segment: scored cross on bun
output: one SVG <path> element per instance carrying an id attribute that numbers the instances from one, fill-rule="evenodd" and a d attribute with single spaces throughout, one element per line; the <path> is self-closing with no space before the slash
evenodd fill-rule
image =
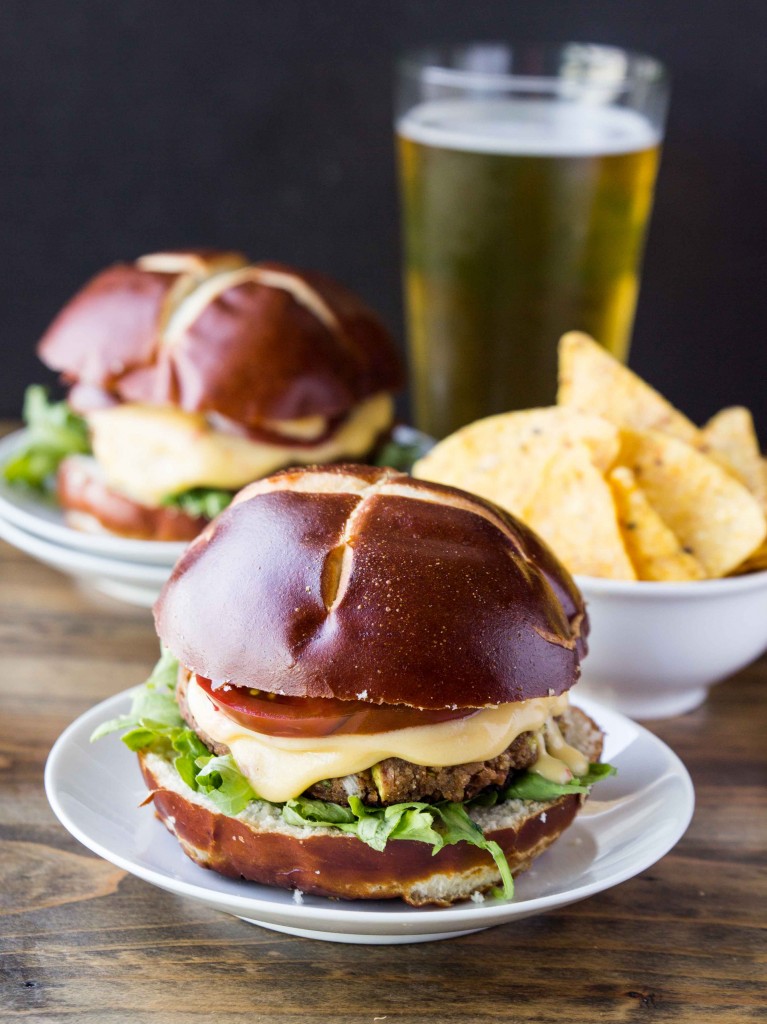
<path id="1" fill-rule="evenodd" d="M 231 772 L 250 795 L 235 807 L 221 802 L 221 793 L 183 771 L 174 751 L 148 741 L 138 754 L 157 813 L 193 860 L 226 875 L 338 898 L 402 898 L 413 904 L 452 902 L 486 890 L 524 868 L 571 824 L 588 788 L 567 789 L 568 781 L 585 777 L 602 754 L 602 732 L 586 715 L 568 704 L 586 646 L 587 621 L 581 597 L 565 569 L 534 534 L 503 511 L 463 491 L 412 479 L 396 471 L 350 464 L 286 470 L 249 486 L 188 546 L 154 607 L 157 632 L 171 660 L 179 715 L 205 752 L 197 767 L 212 757 L 222 778 Z M 549 798 L 534 787 L 530 798 L 515 797 L 520 778 L 564 786 Z M 382 839 L 392 820 L 406 823 Z"/>
<path id="2" fill-rule="evenodd" d="M 228 510 L 200 535 L 181 558 L 154 609 L 159 636 L 187 668 L 203 676 L 288 695 L 355 700 L 363 689 L 368 700 L 435 710 L 451 704 L 476 707 L 563 693 L 575 682 L 584 642 L 584 608 L 574 584 L 552 554 L 532 532 L 499 509 L 459 490 L 413 479 L 402 473 L 371 467 L 328 466 L 284 471 L 241 490 Z M 250 630 L 259 642 L 243 643 Z"/>
<path id="3" fill-rule="evenodd" d="M 157 253 L 106 269 L 87 284 L 58 315 L 39 344 L 39 357 L 69 385 L 69 405 L 89 423 L 94 459 L 62 464 L 60 487 L 61 504 L 74 512 L 75 525 L 146 537 L 188 539 L 199 531 L 200 521 L 183 501 L 168 514 L 164 502 L 200 488 L 232 491 L 283 466 L 365 457 L 393 420 L 392 392 L 401 387 L 402 373 L 395 344 L 375 314 L 347 289 L 322 275 L 271 262 L 249 263 L 239 252 L 189 251 Z M 128 501 L 138 506 L 131 518 Z"/>

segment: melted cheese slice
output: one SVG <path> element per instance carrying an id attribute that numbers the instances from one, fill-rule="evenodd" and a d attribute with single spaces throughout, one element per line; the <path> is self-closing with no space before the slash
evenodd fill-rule
<path id="1" fill-rule="evenodd" d="M 560 764 L 564 764 L 567 770 L 567 774 L 564 778 L 560 775 L 555 781 L 566 782 L 573 776 L 582 776 L 587 773 L 589 766 L 588 758 L 576 748 L 566 743 L 559 727 L 555 721 L 551 720 L 545 726 L 545 747 L 549 760 L 554 760 Z M 551 778 L 534 765 L 533 770 L 537 770 L 546 777 Z M 539 743 L 539 749 L 544 746 L 542 739 Z"/>
<path id="2" fill-rule="evenodd" d="M 568 707 L 568 695 L 540 698 L 483 709 L 470 718 L 371 734 L 301 738 L 269 736 L 255 732 L 230 719 L 218 709 L 192 676 L 187 689 L 188 706 L 200 730 L 211 739 L 228 747 L 235 762 L 260 797 L 273 802 L 282 802 L 299 795 L 310 786 L 324 779 L 344 777 L 364 770 L 388 757 L 397 757 L 419 765 L 438 767 L 488 760 L 499 755 L 523 732 L 540 730 L 551 716 L 561 714 Z"/>
<path id="3" fill-rule="evenodd" d="M 316 445 L 275 445 L 224 433 L 213 428 L 202 414 L 187 413 L 174 408 L 128 403 L 92 412 L 88 417 L 94 454 L 110 487 L 146 505 L 157 506 L 168 496 L 199 486 L 237 489 L 284 466 L 329 462 L 343 457 L 353 461 L 367 453 L 379 434 L 389 426 L 393 418 L 393 403 L 390 394 L 381 393 L 361 402 L 327 441 Z M 300 435 L 307 422 L 298 420 L 279 425 L 286 434 Z"/>

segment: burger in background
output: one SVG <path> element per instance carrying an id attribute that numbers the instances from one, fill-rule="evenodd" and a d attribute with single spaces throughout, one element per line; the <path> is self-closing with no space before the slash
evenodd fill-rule
<path id="1" fill-rule="evenodd" d="M 450 904 L 501 885 L 509 898 L 514 874 L 524 869 L 570 825 L 593 783 L 613 769 L 599 762 L 603 737 L 598 725 L 568 702 L 586 647 L 587 620 L 582 600 L 568 573 L 531 531 L 491 504 L 462 491 L 408 478 L 395 471 L 347 464 L 285 471 L 251 485 L 187 548 L 155 606 L 155 622 L 165 652 L 151 679 L 135 698 L 131 712 L 99 728 L 94 739 L 122 728 L 124 742 L 136 752 L 157 813 L 191 859 L 225 875 L 335 898 L 402 898 L 412 904 Z"/>
<path id="2" fill-rule="evenodd" d="M 66 403 L 49 403 L 42 388 L 30 388 L 24 408 L 31 442 L 3 468 L 7 480 L 41 488 L 56 474 L 57 497 L 70 525 L 79 529 L 156 540 L 187 540 L 195 536 L 243 485 L 285 466 L 365 458 L 391 426 L 394 414 L 392 392 L 401 387 L 402 373 L 394 342 L 373 312 L 345 288 L 323 276 L 274 263 L 251 264 L 239 253 L 206 251 L 161 252 L 106 269 L 86 285 L 59 314 L 37 348 L 42 362 L 59 373 L 68 390 Z"/>

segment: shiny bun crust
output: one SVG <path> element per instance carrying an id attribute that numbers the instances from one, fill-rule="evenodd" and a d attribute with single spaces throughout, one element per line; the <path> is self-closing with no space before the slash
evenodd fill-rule
<path id="1" fill-rule="evenodd" d="M 393 340 L 372 311 L 350 292 L 321 275 L 267 262 L 251 265 L 238 253 L 189 251 L 152 254 L 129 264 L 118 264 L 97 275 L 66 305 L 45 334 L 37 350 L 44 364 L 60 372 L 66 381 L 122 401 L 175 405 L 188 412 L 213 412 L 242 425 L 255 427 L 264 420 L 290 420 L 317 415 L 336 418 L 376 392 L 396 390 L 402 383 L 400 364 Z"/>
<path id="2" fill-rule="evenodd" d="M 155 606 L 156 631 L 182 664 L 201 676 L 288 695 L 406 704 L 417 708 L 476 707 L 560 694 L 577 680 L 586 630 L 585 608 L 570 576 L 541 541 L 519 522 L 493 505 L 459 490 L 413 479 L 393 470 L 340 465 L 285 471 L 242 489 L 233 502 L 192 544 L 176 566 Z"/>

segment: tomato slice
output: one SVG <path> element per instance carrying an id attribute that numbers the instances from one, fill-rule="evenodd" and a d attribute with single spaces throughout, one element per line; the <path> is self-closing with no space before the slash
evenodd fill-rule
<path id="1" fill-rule="evenodd" d="M 197 682 L 219 710 L 232 720 L 251 730 L 272 736 L 297 737 L 317 737 L 345 734 L 369 734 L 410 727 L 428 725 L 471 716 L 478 710 L 471 708 L 429 710 L 414 709 L 405 705 L 379 705 L 361 701 L 347 701 L 329 698 L 307 698 L 283 696 L 232 684 L 223 684 L 214 689 L 211 680 L 196 675 Z"/>

